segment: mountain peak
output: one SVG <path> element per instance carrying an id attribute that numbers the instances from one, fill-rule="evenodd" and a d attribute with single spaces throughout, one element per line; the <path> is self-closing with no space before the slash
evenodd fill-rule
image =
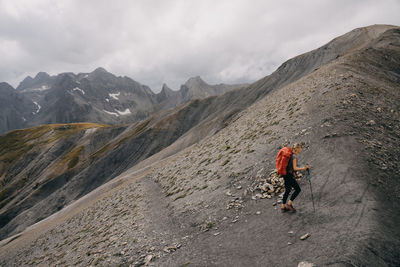
<path id="1" fill-rule="evenodd" d="M 17 88 L 17 90 L 21 90 L 25 88 L 30 86 L 34 81 L 34 80 L 31 76 L 27 76 L 22 82 L 21 81 Z"/>
<path id="2" fill-rule="evenodd" d="M 38 72 L 34 79 L 37 80 L 41 80 L 49 78 L 50 76 L 48 73 L 44 72 Z"/>
<path id="3" fill-rule="evenodd" d="M 167 92 L 174 91 L 168 87 L 167 84 L 164 83 L 162 87 L 162 90 L 161 91 Z"/>
<path id="4" fill-rule="evenodd" d="M 20 83 L 28 83 L 33 81 L 34 79 L 30 76 L 28 74 L 28 76 L 24 78 L 24 80 Z"/>
<path id="5" fill-rule="evenodd" d="M 93 72 L 94 73 L 107 73 L 109 72 L 105 69 L 101 67 L 96 68 Z"/>
<path id="6" fill-rule="evenodd" d="M 188 79 L 186 83 L 191 82 L 204 82 L 202 78 L 199 76 L 194 76 L 196 77 L 192 77 Z"/>
<path id="7" fill-rule="evenodd" d="M 14 91 L 14 88 L 9 84 L 5 82 L 0 82 L 0 90 L 7 91 Z"/>
<path id="8" fill-rule="evenodd" d="M 197 76 L 189 78 L 185 84 L 186 86 L 191 87 L 195 85 L 201 85 L 203 84 L 207 85 L 207 84 L 200 76 Z"/>

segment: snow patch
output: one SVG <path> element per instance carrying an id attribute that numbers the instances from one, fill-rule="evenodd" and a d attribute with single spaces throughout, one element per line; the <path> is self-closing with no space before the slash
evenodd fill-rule
<path id="1" fill-rule="evenodd" d="M 27 121 L 26 118 L 22 117 L 23 121 L 26 122 Z"/>
<path id="2" fill-rule="evenodd" d="M 84 95 L 85 94 L 84 90 L 80 89 L 79 87 L 75 87 L 74 89 L 73 87 L 73 91 L 79 91 Z"/>
<path id="3" fill-rule="evenodd" d="M 32 88 L 24 89 L 23 92 L 32 91 L 45 91 L 51 88 L 49 87 L 51 86 L 45 85 L 40 86 L 42 87 L 36 88 Z"/>
<path id="4" fill-rule="evenodd" d="M 124 111 L 115 110 L 121 115 L 126 115 L 131 114 L 131 112 L 128 108 Z"/>
<path id="5" fill-rule="evenodd" d="M 111 112 L 104 110 L 103 110 L 105 113 L 119 117 L 118 116 L 120 115 L 117 113 Z"/>
<path id="6" fill-rule="evenodd" d="M 108 98 L 104 99 L 108 102 L 110 101 Z"/>
<path id="7" fill-rule="evenodd" d="M 113 115 L 118 117 L 119 116 L 127 115 L 131 114 L 130 108 L 129 110 L 127 107 L 127 109 L 123 111 L 115 110 L 117 112 L 111 112 L 104 110 L 103 111 L 108 114 Z"/>
<path id="8" fill-rule="evenodd" d="M 83 78 L 88 78 L 89 75 L 86 74 Z"/>
<path id="9" fill-rule="evenodd" d="M 119 100 L 118 96 L 120 95 L 120 92 L 119 92 L 115 94 L 109 94 L 109 96 L 117 100 Z"/>
<path id="10" fill-rule="evenodd" d="M 37 107 L 36 114 L 39 113 L 39 112 L 41 108 L 41 107 L 37 102 L 33 102 Z"/>

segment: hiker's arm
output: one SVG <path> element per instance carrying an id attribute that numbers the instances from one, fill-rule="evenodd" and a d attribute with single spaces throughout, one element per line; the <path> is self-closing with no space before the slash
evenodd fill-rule
<path id="1" fill-rule="evenodd" d="M 303 171 L 305 170 L 310 166 L 306 165 L 306 167 L 302 168 L 297 167 L 297 158 L 294 158 L 293 161 L 293 170 L 296 171 Z"/>

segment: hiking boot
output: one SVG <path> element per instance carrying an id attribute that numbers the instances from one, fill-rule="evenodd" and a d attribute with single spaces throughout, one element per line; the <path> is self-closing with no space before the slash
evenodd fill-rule
<path id="1" fill-rule="evenodd" d="M 296 210 L 293 206 L 294 205 L 288 204 L 286 208 L 288 208 L 286 209 L 293 213 L 297 211 Z"/>
<path id="2" fill-rule="evenodd" d="M 285 206 L 286 207 L 281 208 L 283 207 L 280 208 L 282 213 L 287 212 L 285 211 L 289 211 L 289 209 Z"/>

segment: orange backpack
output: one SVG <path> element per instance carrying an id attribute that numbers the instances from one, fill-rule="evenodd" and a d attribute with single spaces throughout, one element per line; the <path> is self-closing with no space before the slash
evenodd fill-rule
<path id="1" fill-rule="evenodd" d="M 289 147 L 283 147 L 279 152 L 276 158 L 276 166 L 277 172 L 281 175 L 286 175 L 287 173 L 287 167 L 290 159 L 293 153 L 292 149 Z"/>

